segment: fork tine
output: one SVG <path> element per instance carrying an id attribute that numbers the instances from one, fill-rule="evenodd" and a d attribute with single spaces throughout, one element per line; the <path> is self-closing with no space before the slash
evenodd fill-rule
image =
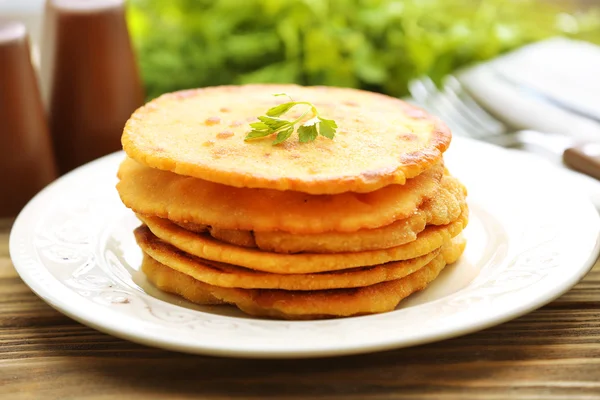
<path id="1" fill-rule="evenodd" d="M 422 108 L 431 114 L 438 117 L 447 124 L 450 129 L 451 129 L 452 133 L 460 136 L 471 137 L 470 132 L 463 127 L 456 124 L 446 115 L 438 110 L 434 107 L 417 102 L 413 98 L 412 102 L 413 104 Z"/>
<path id="2" fill-rule="evenodd" d="M 411 95 L 415 100 L 421 104 L 426 104 L 429 97 L 429 92 L 426 87 L 425 83 L 420 79 L 416 79 L 410 81 L 408 85 L 409 91 Z"/>
<path id="3" fill-rule="evenodd" d="M 420 80 L 428 92 L 429 93 L 437 93 L 439 90 L 437 86 L 429 76 L 422 76 Z"/>
<path id="4" fill-rule="evenodd" d="M 409 90 L 414 99 L 426 110 L 439 117 L 448 124 L 454 133 L 464 136 L 473 136 L 473 128 L 464 124 L 464 122 L 457 118 L 452 107 L 448 107 L 438 100 L 440 93 L 435 85 L 429 78 L 422 78 L 420 79 L 411 81 L 409 84 Z"/>
<path id="5" fill-rule="evenodd" d="M 444 92 L 457 106 L 461 108 L 461 111 L 475 123 L 483 127 L 488 134 L 500 134 L 505 133 L 507 129 L 504 124 L 503 124 L 482 108 L 464 88 L 458 79 L 451 75 L 449 75 L 444 80 Z"/>
<path id="6" fill-rule="evenodd" d="M 477 138 L 491 134 L 485 131 L 486 126 L 482 126 L 472 119 L 466 116 L 460 102 L 458 103 L 446 95 L 443 91 L 439 91 L 436 86 L 430 78 L 425 77 L 420 80 L 423 86 L 429 92 L 429 104 L 436 109 L 444 121 L 451 126 L 455 132 L 458 128 L 469 136 Z"/>

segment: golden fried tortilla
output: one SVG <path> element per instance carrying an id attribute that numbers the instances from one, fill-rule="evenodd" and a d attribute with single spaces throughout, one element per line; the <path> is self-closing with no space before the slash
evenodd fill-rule
<path id="1" fill-rule="evenodd" d="M 446 261 L 447 264 L 452 264 L 456 262 L 460 258 L 464 251 L 466 247 L 466 239 L 462 232 L 460 234 L 452 238 L 449 243 L 444 244 L 441 248 L 441 254 Z"/>
<path id="2" fill-rule="evenodd" d="M 244 267 L 260 271 L 282 274 L 305 274 L 340 270 L 358 267 L 377 265 L 389 262 L 406 260 L 422 256 L 433 251 L 461 232 L 468 222 L 468 211 L 465 205 L 465 209 L 458 219 L 450 224 L 441 226 L 430 226 L 418 235 L 417 239 L 409 243 L 387 249 L 374 250 L 370 251 L 327 254 L 304 253 L 294 254 L 282 254 L 267 252 L 256 249 L 239 247 L 216 240 L 206 234 L 200 234 L 188 231 L 165 219 L 138 215 L 139 219 L 146 224 L 152 233 L 162 240 L 189 254 L 205 259 Z"/>
<path id="3" fill-rule="evenodd" d="M 263 232 L 257 232 L 238 230 L 230 230 L 204 225 L 189 223 L 175 223 L 186 229 L 198 233 L 207 232 L 214 238 L 227 243 L 245 247 L 257 247 L 265 251 L 280 253 L 297 253 L 301 252 L 324 253 L 355 252 L 388 248 L 398 246 L 415 240 L 417 236 L 427 225 L 446 225 L 457 219 L 466 203 L 466 189 L 457 179 L 449 175 L 445 175 L 442 179 L 438 192 L 430 199 L 426 201 L 409 217 L 379 228 L 371 229 L 364 229 L 354 232 L 329 232 L 313 234 L 293 234 L 281 231 Z"/>
<path id="4" fill-rule="evenodd" d="M 308 274 L 279 274 L 269 273 L 203 259 L 185 253 L 154 236 L 146 226 L 140 226 L 135 231 L 136 240 L 142 251 L 161 263 L 175 270 L 188 275 L 204 283 L 222 287 L 232 287 L 252 289 L 278 289 L 303 291 L 360 287 L 402 278 L 416 271 L 428 263 L 440 253 L 440 247 L 423 256 L 408 260 L 392 262 L 375 266 L 328 272 Z M 442 248 L 446 246 L 452 246 L 452 242 L 448 242 Z"/>
<path id="5" fill-rule="evenodd" d="M 411 216 L 422 202 L 435 194 L 444 173 L 444 167 L 438 163 L 422 174 L 407 181 L 406 185 L 391 185 L 370 193 L 344 193 L 336 195 L 312 195 L 298 192 L 263 189 L 241 189 L 183 176 L 144 166 L 127 158 L 121 165 L 118 173 L 119 181 L 117 189 L 124 204 L 137 213 L 169 219 L 176 222 L 211 225 L 223 229 L 263 232 L 277 230 L 297 234 L 308 234 L 332 231 L 345 232 L 376 228 Z"/>
<path id="6" fill-rule="evenodd" d="M 441 253 L 429 263 L 415 272 L 403 278 L 358 288 L 311 291 L 291 291 L 272 289 L 251 289 L 225 288 L 206 284 L 164 265 L 145 254 L 142 269 L 150 281 L 161 290 L 177 294 L 193 302 L 204 304 L 208 296 L 212 305 L 218 301 L 235 305 L 244 312 L 253 316 L 295 320 L 317 319 L 354 316 L 392 311 L 400 301 L 413 293 L 423 289 L 438 276 L 447 263 Z"/>
<path id="7" fill-rule="evenodd" d="M 123 147 L 128 156 L 147 166 L 234 187 L 290 190 L 313 194 L 334 194 L 346 192 L 370 192 L 391 184 L 402 184 L 438 163 L 451 141 L 450 131 L 441 121 L 419 109 L 398 99 L 379 94 L 353 89 L 325 87 L 304 87 L 293 85 L 263 85 L 225 86 L 183 91 L 163 95 L 135 111 L 126 124 L 122 138 Z M 272 146 L 273 137 L 250 141 L 243 140 L 250 129 L 249 122 L 255 121 L 270 108 L 288 100 L 272 94 L 287 93 L 295 100 L 313 102 L 324 118 L 335 120 L 338 126 L 337 133 L 333 140 L 319 136 L 314 142 L 300 144 L 296 134 L 280 145 Z M 304 111 L 299 106 L 290 112 L 291 119 Z"/>

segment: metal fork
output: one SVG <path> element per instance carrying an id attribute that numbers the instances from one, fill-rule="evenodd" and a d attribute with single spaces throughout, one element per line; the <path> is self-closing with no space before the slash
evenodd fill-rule
<path id="1" fill-rule="evenodd" d="M 430 78 L 426 77 L 411 81 L 409 85 L 409 90 L 412 97 L 410 101 L 442 119 L 451 129 L 454 134 L 485 141 L 504 147 L 522 149 L 542 154 L 553 161 L 560 163 L 564 162 L 574 169 L 600 179 L 600 153 L 598 144 L 593 143 L 580 146 L 570 137 L 558 134 L 545 133 L 529 130 L 512 130 L 481 107 L 454 76 L 447 76 L 439 90 Z"/>

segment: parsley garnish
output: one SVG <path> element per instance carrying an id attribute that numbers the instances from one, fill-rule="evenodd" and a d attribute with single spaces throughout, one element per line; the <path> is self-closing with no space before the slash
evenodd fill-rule
<path id="1" fill-rule="evenodd" d="M 285 141 L 294 133 L 296 125 L 301 124 L 297 129 L 300 143 L 304 143 L 314 141 L 319 134 L 329 139 L 333 139 L 337 128 L 338 127 L 334 120 L 326 119 L 320 116 L 316 108 L 312 103 L 304 101 L 295 101 L 284 93 L 275 94 L 275 96 L 287 96 L 290 100 L 289 102 L 277 105 L 267 110 L 266 115 L 258 117 L 259 121 L 249 124 L 254 129 L 245 136 L 245 141 L 265 137 L 273 134 L 277 134 L 276 138 L 273 142 L 273 146 L 279 144 Z M 305 105 L 309 108 L 299 117 L 292 121 L 279 118 L 297 105 Z M 312 113 L 311 119 L 306 120 L 308 113 Z"/>

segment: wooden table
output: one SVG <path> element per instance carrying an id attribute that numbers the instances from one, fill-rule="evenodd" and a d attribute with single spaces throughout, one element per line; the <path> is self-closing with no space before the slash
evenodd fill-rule
<path id="1" fill-rule="evenodd" d="M 600 264 L 570 292 L 551 304 L 526 316 L 491 329 L 459 338 L 417 347 L 359 356 L 306 360 L 240 360 L 187 355 L 149 348 L 103 334 L 75 322 L 52 309 L 34 295 L 20 280 L 9 259 L 8 244 L 10 221 L 0 220 L 0 399 L 128 399 L 137 394 L 142 399 L 261 399 L 274 398 L 359 399 L 363 400 L 403 398 L 446 399 L 587 399 L 600 398 Z"/>

